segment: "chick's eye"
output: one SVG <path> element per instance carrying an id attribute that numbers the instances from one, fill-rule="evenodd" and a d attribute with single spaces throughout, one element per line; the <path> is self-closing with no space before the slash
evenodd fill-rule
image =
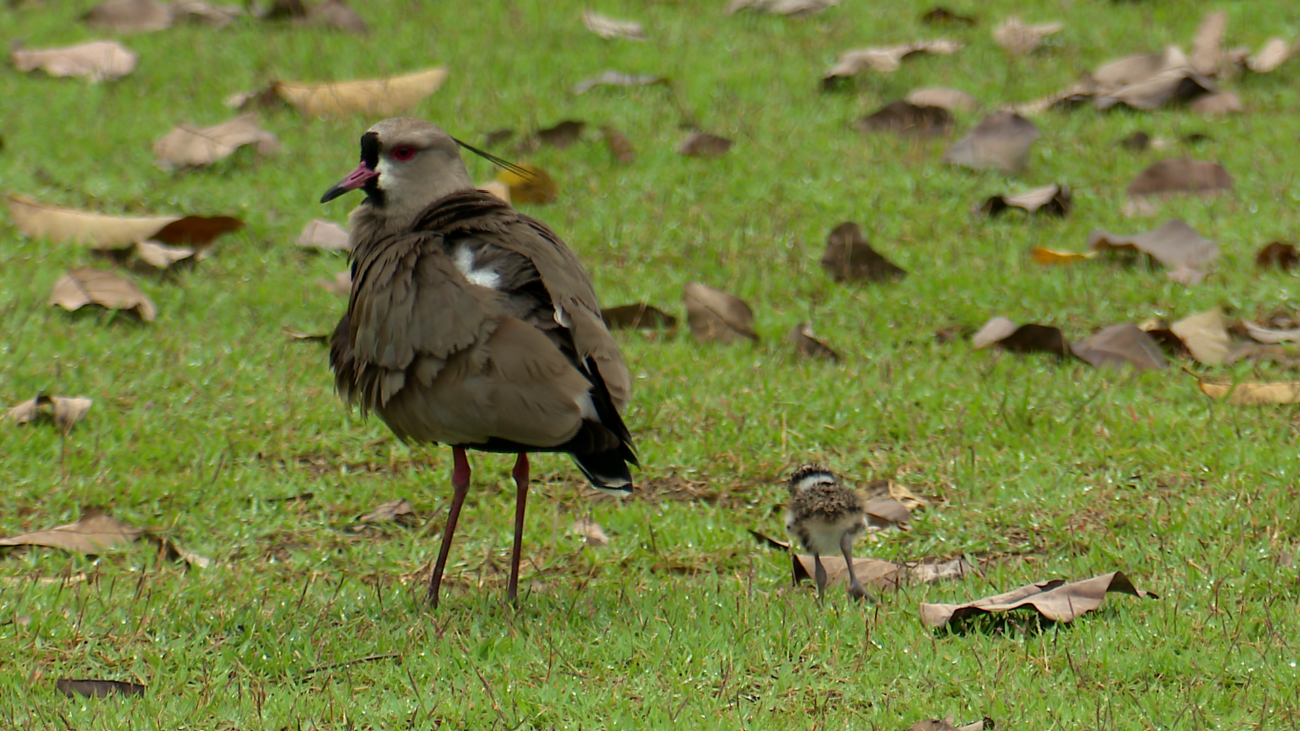
<path id="1" fill-rule="evenodd" d="M 400 146 L 393 149 L 391 154 L 392 159 L 399 162 L 405 162 L 414 158 L 417 152 L 416 148 L 409 146 Z"/>

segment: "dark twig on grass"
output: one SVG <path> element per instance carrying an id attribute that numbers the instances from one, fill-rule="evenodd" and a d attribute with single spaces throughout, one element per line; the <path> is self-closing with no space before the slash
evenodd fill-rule
<path id="1" fill-rule="evenodd" d="M 393 652 L 366 656 L 327 664 L 319 665 L 304 671 L 304 675 L 309 676 L 319 672 L 344 667 L 348 667 L 357 664 L 387 659 L 396 658 L 401 664 L 402 656 L 400 653 Z"/>

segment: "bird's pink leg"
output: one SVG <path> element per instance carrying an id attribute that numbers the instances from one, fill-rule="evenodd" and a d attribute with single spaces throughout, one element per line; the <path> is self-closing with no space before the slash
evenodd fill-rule
<path id="1" fill-rule="evenodd" d="M 437 608 L 439 601 L 439 589 L 449 553 L 451 542 L 462 506 L 467 494 L 471 476 L 471 471 L 464 448 L 453 447 L 454 466 L 452 478 L 454 493 L 448 516 L 438 557 L 430 581 L 428 599 L 433 608 Z"/>
<path id="2" fill-rule="evenodd" d="M 529 484 L 529 461 L 526 453 L 519 453 L 512 474 L 517 486 L 517 495 L 515 521 L 515 530 L 507 598 L 513 604 L 516 599 L 522 544 L 522 538 L 527 495 Z"/>

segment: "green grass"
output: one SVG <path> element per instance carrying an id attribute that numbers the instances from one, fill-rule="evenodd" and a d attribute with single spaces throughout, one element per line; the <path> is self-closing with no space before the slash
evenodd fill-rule
<path id="1" fill-rule="evenodd" d="M 1110 322 L 1181 317 L 1219 304 L 1236 317 L 1298 308 L 1295 276 L 1255 269 L 1254 250 L 1300 229 L 1300 188 L 1294 180 L 1298 65 L 1230 82 L 1249 113 L 1210 121 L 1183 111 L 1045 114 L 1029 170 L 1013 179 L 949 168 L 938 161 L 945 142 L 859 136 L 848 123 L 918 86 L 955 86 L 993 105 L 1042 97 L 1110 58 L 1189 42 L 1208 2 L 991 2 L 953 7 L 981 19 L 977 28 L 927 29 L 917 19 L 930 5 L 850 1 L 810 20 L 722 14 L 723 2 L 668 4 L 610 0 L 590 9 L 646 25 L 647 43 L 603 42 L 581 27 L 582 3 L 357 3 L 374 30 L 368 39 L 248 21 L 221 31 L 184 27 L 122 39 L 142 60 L 133 76 L 101 86 L 0 70 L 0 188 L 49 203 L 116 213 L 241 215 L 249 227 L 216 243 L 214 257 L 173 279 L 139 279 L 161 313 L 151 325 L 100 312 L 69 314 L 44 303 L 63 270 L 95 261 L 80 247 L 24 238 L 0 215 L 0 401 L 11 405 L 42 391 L 95 398 L 90 417 L 64 438 L 52 427 L 0 428 L 0 534 L 74 521 L 83 505 L 100 505 L 219 563 L 202 571 L 160 559 L 145 544 L 94 559 L 47 550 L 8 553 L 0 563 L 0 726 L 81 728 L 904 728 L 924 717 L 993 718 L 1002 729 L 1293 727 L 1298 720 L 1297 409 L 1212 405 L 1182 372 L 1121 373 L 934 342 L 934 329 L 1001 316 L 1058 325 L 1075 340 Z M 285 151 L 264 161 L 244 152 L 207 170 L 173 175 L 152 167 L 151 144 L 176 122 L 213 124 L 231 116 L 222 99 L 276 79 L 329 80 L 403 73 L 434 65 L 450 68 L 448 83 L 413 112 L 468 140 L 501 126 L 526 130 L 571 118 L 618 127 L 636 144 L 637 162 L 619 167 L 590 129 L 585 143 L 530 155 L 562 184 L 557 204 L 523 209 L 551 224 L 584 258 L 605 304 L 644 301 L 679 312 L 682 283 L 700 280 L 748 299 L 763 341 L 756 346 L 697 345 L 688 334 L 618 334 L 637 386 L 628 419 L 646 466 L 630 501 L 590 498 L 564 458 L 538 457 L 526 538 L 525 597 L 517 611 L 501 606 L 513 495 L 507 458 L 474 455 L 475 485 L 454 546 L 443 608 L 423 607 L 422 570 L 435 551 L 449 495 L 449 449 L 403 447 L 381 423 L 349 416 L 334 396 L 323 349 L 285 338 L 282 327 L 327 332 L 345 304 L 313 283 L 345 267 L 343 258 L 300 252 L 292 243 L 311 217 L 345 220 L 349 201 L 319 207 L 318 196 L 355 164 L 357 137 L 374 119 L 308 119 L 288 110 L 260 114 Z M 878 610 L 848 604 L 838 586 L 820 607 L 808 587 L 788 590 L 788 558 L 753 545 L 746 527 L 779 535 L 784 476 L 814 458 L 856 479 L 890 477 L 936 499 L 911 530 L 857 550 L 888 559 L 981 558 L 984 576 L 890 593 Z M 918 620 L 919 601 L 962 601 L 1052 577 L 1082 578 L 1121 568 L 1160 600 L 1116 596 L 1068 627 L 978 623 L 969 633 L 930 632 Z M 1189 289 L 1147 270 L 1106 263 L 1043 270 L 1026 256 L 1035 244 L 1081 251 L 1091 228 L 1136 233 L 1177 215 L 1223 248 L 1214 277 Z M 1224 197 L 1172 201 L 1158 219 L 1124 219 L 1123 187 L 1161 153 L 1128 153 L 1114 144 L 1138 128 L 1168 138 L 1203 131 L 1213 139 L 1187 154 L 1223 163 L 1237 185 Z M 833 286 L 816 266 L 827 232 L 843 220 L 859 220 L 875 247 L 911 273 L 894 286 Z M 946 36 L 969 42 L 957 56 L 910 59 L 895 75 L 863 77 L 842 94 L 819 91 L 820 74 L 844 49 Z M 986 196 L 1057 181 L 1076 189 L 1076 209 L 1066 220 L 976 219 L 968 209 Z M 95 38 L 75 20 L 89 2 L 0 8 L 0 26 L 32 48 Z M 1229 47 L 1300 36 L 1300 20 L 1286 2 L 1227 3 Z M 1009 14 L 1067 25 L 1041 52 L 1009 64 L 989 29 Z M 134 680 L 150 687 L 143 699 L 65 699 L 53 687 L 60 676 Z M 722 160 L 686 159 L 674 153 L 686 117 L 737 142 Z M 573 98 L 568 87 L 606 69 L 671 76 L 674 88 L 602 89 Z M 840 366 L 798 360 L 780 337 L 805 319 L 845 357 Z M 413 526 L 350 531 L 356 516 L 397 496 L 410 499 L 419 517 Z M 610 548 L 586 550 L 565 529 L 587 514 L 608 530 Z M 1279 367 L 1244 364 L 1210 371 L 1226 378 L 1294 379 Z M 495 171 L 474 159 L 476 179 Z"/>

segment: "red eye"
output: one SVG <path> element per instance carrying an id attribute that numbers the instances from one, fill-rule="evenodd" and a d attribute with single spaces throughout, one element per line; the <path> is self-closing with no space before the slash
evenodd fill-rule
<path id="1" fill-rule="evenodd" d="M 392 149 L 391 156 L 394 161 L 401 162 L 411 161 L 416 155 L 417 151 L 414 147 L 408 146 L 400 146 Z"/>

